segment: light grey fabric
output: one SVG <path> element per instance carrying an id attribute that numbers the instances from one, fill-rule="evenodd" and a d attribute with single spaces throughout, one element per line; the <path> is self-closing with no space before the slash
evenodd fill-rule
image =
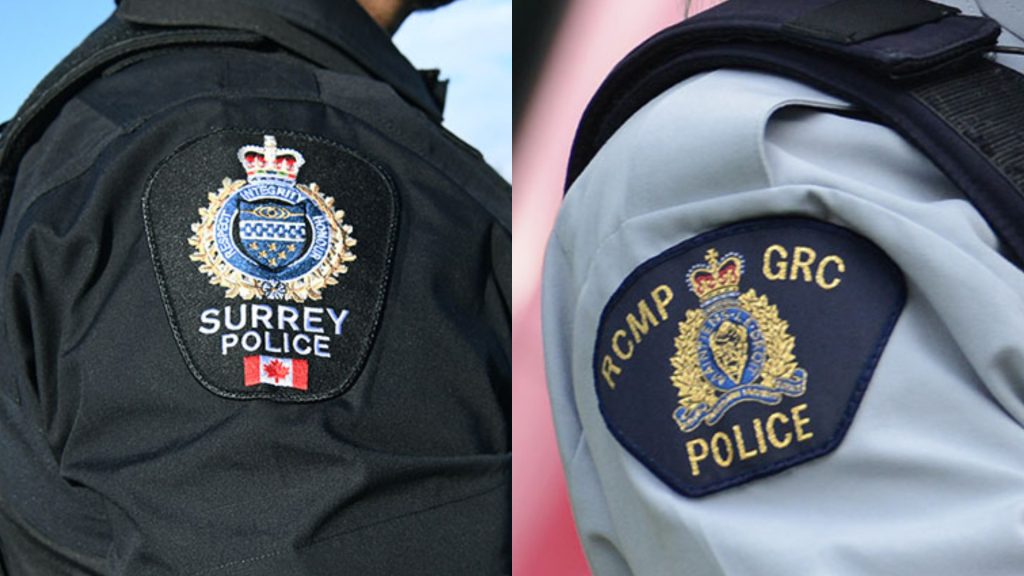
<path id="1" fill-rule="evenodd" d="M 980 12 L 1000 22 L 1004 29 L 1004 33 L 1000 38 L 1000 44 L 1021 46 L 1020 38 L 1024 36 L 1024 5 L 1018 0 L 977 0 L 976 4 L 973 0 L 958 0 L 952 3 L 947 0 L 945 3 L 965 9 L 961 4 L 974 4 Z M 975 7 L 967 7 L 969 11 Z"/>
<path id="2" fill-rule="evenodd" d="M 544 283 L 544 325 L 549 384 L 563 458 L 581 538 L 596 575 L 904 576 L 909 574 L 1010 576 L 1024 573 L 1024 274 L 1001 256 L 997 239 L 977 212 L 926 158 L 886 127 L 831 112 L 849 105 L 795 82 L 750 71 L 721 70 L 690 79 L 650 102 L 613 136 L 568 193 L 548 249 Z M 641 263 L 688 238 L 734 222 L 774 215 L 803 215 L 846 227 L 872 240 L 893 259 L 907 277 L 908 300 L 848 434 L 836 452 L 778 474 L 699 499 L 684 498 L 655 477 L 614 439 L 598 410 L 591 363 L 599 315 L 618 285 Z"/>

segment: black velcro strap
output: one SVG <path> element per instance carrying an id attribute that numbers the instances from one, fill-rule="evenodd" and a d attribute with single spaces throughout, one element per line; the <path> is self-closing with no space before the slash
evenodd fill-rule
<path id="1" fill-rule="evenodd" d="M 1017 252 L 1024 246 L 1024 226 L 1024 164 L 1024 76 L 987 60 L 959 74 L 933 80 L 916 87 L 910 93 L 953 129 L 1012 184 L 1012 188 L 1006 187 L 1004 194 L 1013 193 L 1013 206 L 1017 209 L 1009 211 L 990 202 L 988 195 L 972 195 L 971 199 L 994 227 L 1005 238 L 1010 230 L 1016 231 L 1016 239 L 1020 241 Z M 971 180 L 975 174 L 949 174 L 963 188 L 969 185 L 963 180 Z"/>
<path id="2" fill-rule="evenodd" d="M 854 44 L 888 34 L 913 28 L 959 13 L 958 9 L 925 0 L 888 0 L 884 2 L 873 0 L 841 0 L 812 10 L 785 24 L 782 30 L 803 34 L 823 40 L 845 44 Z"/>

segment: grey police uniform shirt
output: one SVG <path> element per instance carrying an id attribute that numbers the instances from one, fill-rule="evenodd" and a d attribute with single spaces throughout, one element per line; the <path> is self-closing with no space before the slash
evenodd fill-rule
<path id="1" fill-rule="evenodd" d="M 266 31 L 332 65 L 325 69 L 275 44 L 247 36 L 240 45 L 198 44 L 131 55 L 76 92 L 22 159 L 0 239 L 0 575 L 76 576 L 502 574 L 511 572 L 511 188 L 469 147 L 446 132 L 428 85 L 355 0 L 252 0 L 227 6 L 219 0 L 123 0 L 116 17 L 149 23 L 151 37 L 113 23 L 75 55 L 90 64 L 109 42 L 151 43 L 169 27 L 236 22 Z M 214 28 L 202 37 L 227 42 L 240 36 Z"/>
<path id="2" fill-rule="evenodd" d="M 660 95 L 633 116 L 606 144 L 568 192 L 546 254 L 543 303 L 547 373 L 560 447 L 579 533 L 595 575 L 681 575 L 1018 575 L 1024 566 L 1024 273 L 1001 255 L 998 239 L 977 211 L 934 165 L 890 129 L 857 117 L 848 104 L 796 82 L 752 71 L 720 70 L 689 79 Z M 613 433 L 599 405 L 600 372 L 594 369 L 595 346 L 603 310 L 627 277 L 646 262 L 685 241 L 735 223 L 780 216 L 806 218 L 844 228 L 869 240 L 889 257 L 905 278 L 907 298 L 844 439 L 833 451 L 773 474 L 698 497 L 687 497 L 642 462 Z M 1000 44 L 1022 46 L 1024 11 L 1009 1 L 980 3 L 981 9 L 1004 25 Z M 1024 56 L 999 55 L 999 61 L 1021 71 Z M 842 355 L 843 339 L 824 336 L 825 348 Z M 749 254 L 750 276 L 761 271 L 760 254 Z M 973 1 L 954 3 L 968 14 L 980 11 Z M 717 465 L 707 457 L 694 464 L 706 472 Z M 675 330 L 675 322 L 663 322 L 649 330 Z M 843 279 L 865 273 L 846 267 Z M 825 278 L 840 277 L 835 266 Z"/>

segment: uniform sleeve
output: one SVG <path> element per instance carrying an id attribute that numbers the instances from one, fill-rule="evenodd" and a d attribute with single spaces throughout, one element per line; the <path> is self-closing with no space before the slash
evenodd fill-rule
<path id="1" fill-rule="evenodd" d="M 358 573 L 501 573 L 509 563 L 511 457 L 510 406 L 511 355 L 507 297 L 511 255 L 507 227 L 495 233 L 496 212 L 510 213 L 508 189 L 386 85 L 362 77 L 318 77 L 302 63 L 277 68 L 273 87 L 255 73 L 265 62 L 197 51 L 145 59 L 91 86 L 73 101 L 98 124 L 83 127 L 83 116 L 65 113 L 23 166 L 19 193 L 3 229 L 4 321 L 11 362 L 5 362 L 4 401 L 1 417 L 0 470 L 0 507 L 17 509 L 25 524 L 50 539 L 50 551 L 86 549 L 118 573 L 182 573 L 323 574 L 336 569 L 339 557 Z"/>
<path id="2" fill-rule="evenodd" d="M 985 568 L 986 573 L 1012 575 L 1021 558 L 1019 492 L 1023 400 L 1015 380 L 1024 360 L 1014 328 L 1024 318 L 1022 273 L 1002 257 L 992 231 L 939 170 L 890 130 L 864 119 L 842 102 L 786 80 L 749 72 L 721 71 L 691 79 L 650 102 L 615 134 L 569 191 L 549 249 L 545 275 L 545 331 L 552 396 L 565 466 L 583 541 L 598 573 L 791 574 L 957 574 Z"/>

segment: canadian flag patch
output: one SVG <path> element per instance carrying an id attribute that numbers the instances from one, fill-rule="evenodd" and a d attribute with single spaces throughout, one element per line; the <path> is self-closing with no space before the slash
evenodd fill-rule
<path id="1" fill-rule="evenodd" d="M 244 356 L 244 382 L 246 387 L 255 386 L 262 384 L 298 389 L 304 391 L 308 389 L 308 364 L 307 360 L 258 355 L 258 356 Z"/>

